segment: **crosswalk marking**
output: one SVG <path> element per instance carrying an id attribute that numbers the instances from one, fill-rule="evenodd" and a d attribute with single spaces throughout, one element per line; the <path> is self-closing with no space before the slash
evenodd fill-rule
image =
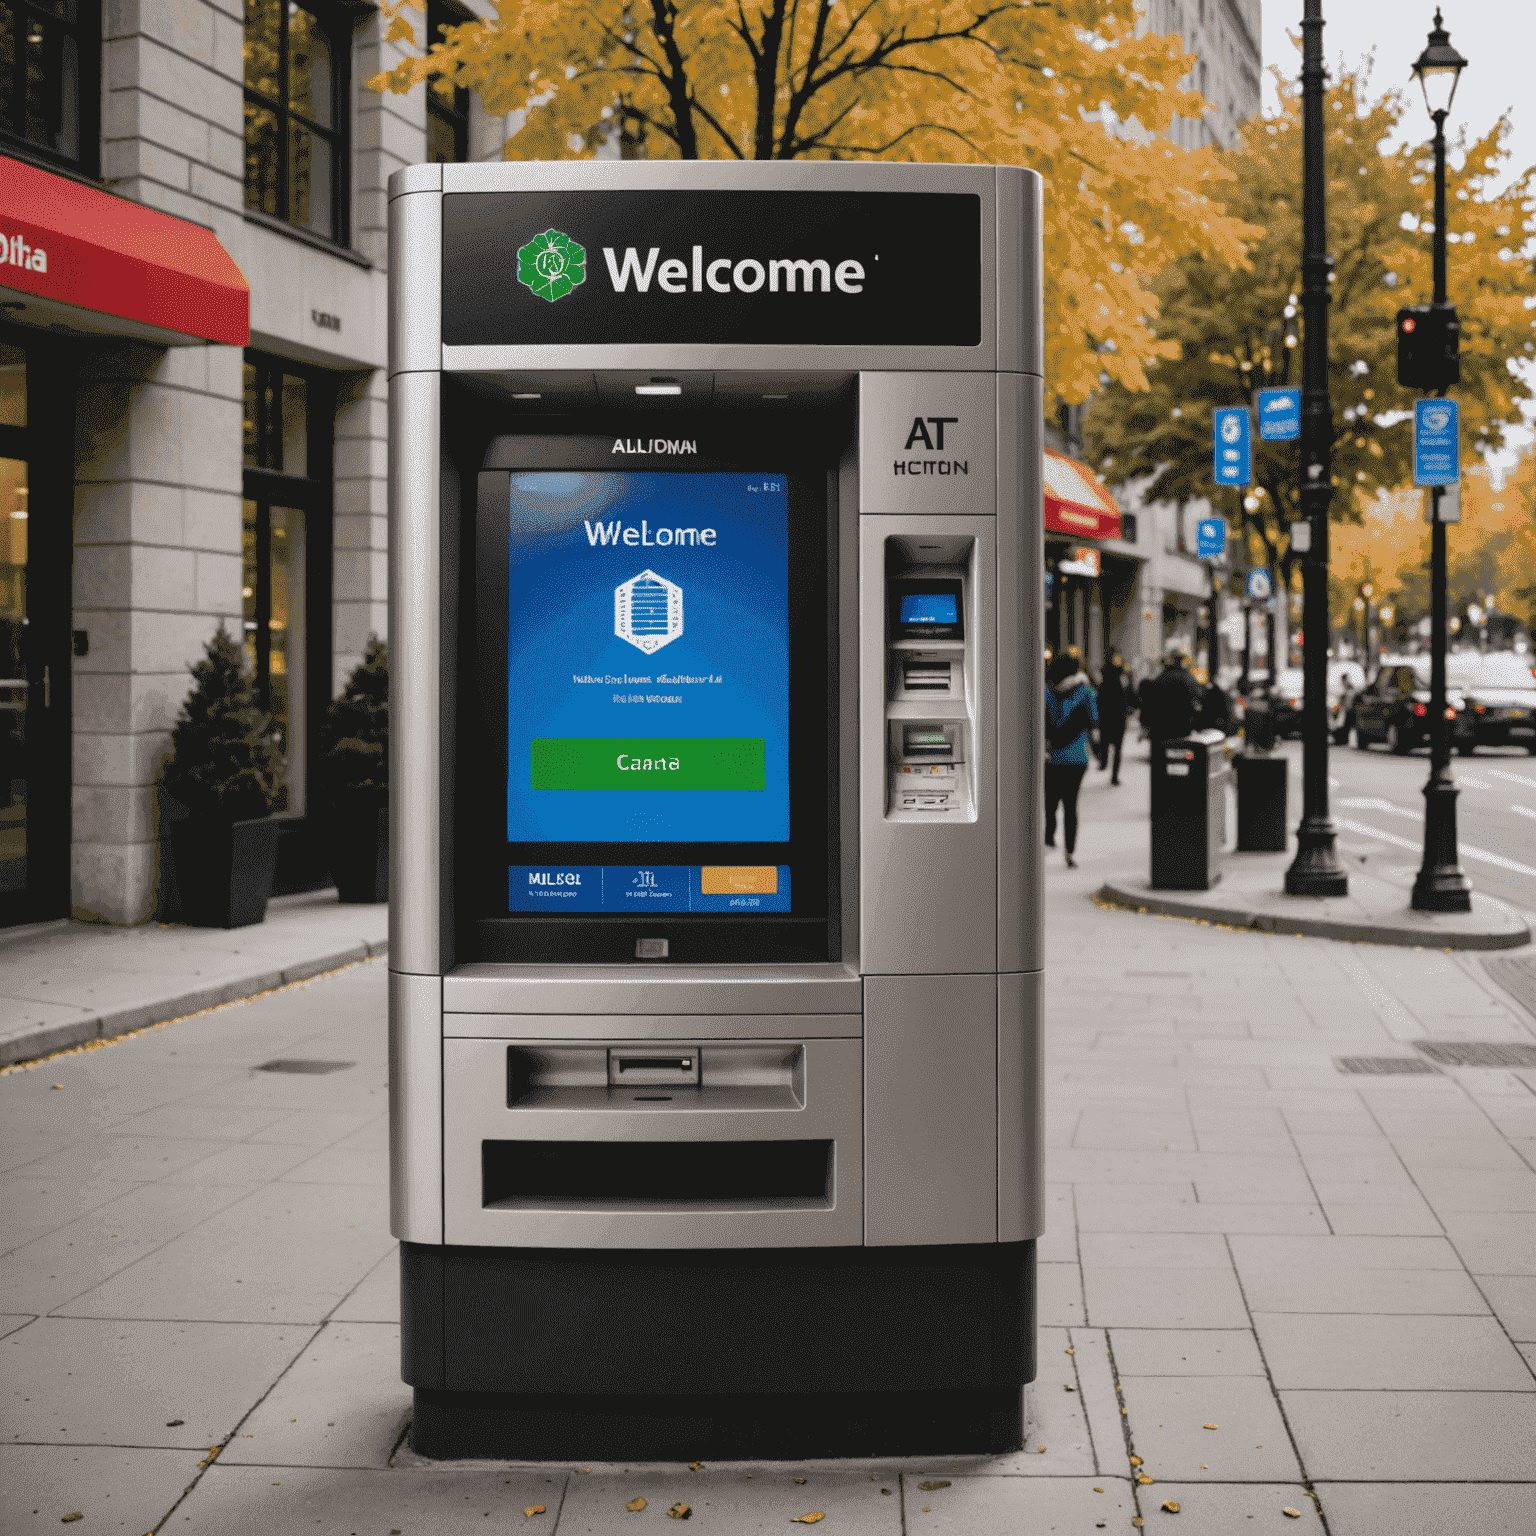
<path id="1" fill-rule="evenodd" d="M 1494 777 L 1530 788 L 1536 788 L 1536 778 L 1513 773 L 1503 770 L 1491 769 L 1486 770 Z"/>
<path id="2" fill-rule="evenodd" d="M 1536 867 L 1461 842 L 1458 849 L 1461 858 L 1485 863 L 1526 876 L 1536 877 Z M 1367 835 L 1392 845 L 1418 850 L 1421 844 L 1363 823 L 1339 817 L 1335 823 L 1344 829 L 1363 835 Z"/>

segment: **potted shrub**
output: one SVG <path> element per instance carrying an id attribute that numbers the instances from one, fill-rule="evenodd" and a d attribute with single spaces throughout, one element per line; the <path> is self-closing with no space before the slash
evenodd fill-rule
<path id="1" fill-rule="evenodd" d="M 259 707 L 240 647 L 221 627 L 192 671 L 194 684 L 172 732 L 172 751 L 163 773 L 163 788 L 186 812 L 171 828 L 183 920 L 194 925 L 233 928 L 262 922 L 275 872 L 279 823 L 271 817 L 281 784 L 282 763 L 268 714 Z"/>
<path id="2" fill-rule="evenodd" d="M 369 642 L 363 661 L 355 670 L 342 693 L 329 706 L 321 736 L 319 770 L 326 811 L 331 870 L 341 902 L 378 903 L 388 900 L 388 654 L 386 642 L 374 636 Z"/>

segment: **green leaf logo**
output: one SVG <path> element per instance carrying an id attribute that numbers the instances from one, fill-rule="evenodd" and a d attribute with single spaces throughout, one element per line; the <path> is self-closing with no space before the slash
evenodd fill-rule
<path id="1" fill-rule="evenodd" d="M 517 280 L 538 297 L 552 303 L 568 294 L 585 280 L 586 249 L 564 233 L 551 229 L 537 236 L 518 250 Z"/>

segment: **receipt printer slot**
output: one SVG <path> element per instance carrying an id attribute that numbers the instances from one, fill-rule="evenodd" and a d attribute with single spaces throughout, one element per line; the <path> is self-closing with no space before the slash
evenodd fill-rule
<path id="1" fill-rule="evenodd" d="M 623 1087 L 644 1086 L 697 1086 L 700 1082 L 700 1056 L 698 1050 L 676 1051 L 648 1051 L 629 1048 L 611 1048 L 608 1052 L 608 1081 L 611 1086 Z"/>

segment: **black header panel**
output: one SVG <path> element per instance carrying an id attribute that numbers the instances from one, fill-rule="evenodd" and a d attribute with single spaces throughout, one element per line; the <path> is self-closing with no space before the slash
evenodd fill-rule
<path id="1" fill-rule="evenodd" d="M 443 197 L 443 342 L 448 345 L 504 345 L 668 343 L 787 345 L 977 346 L 981 341 L 981 199 L 975 194 L 647 191 L 588 193 L 460 193 Z"/>

